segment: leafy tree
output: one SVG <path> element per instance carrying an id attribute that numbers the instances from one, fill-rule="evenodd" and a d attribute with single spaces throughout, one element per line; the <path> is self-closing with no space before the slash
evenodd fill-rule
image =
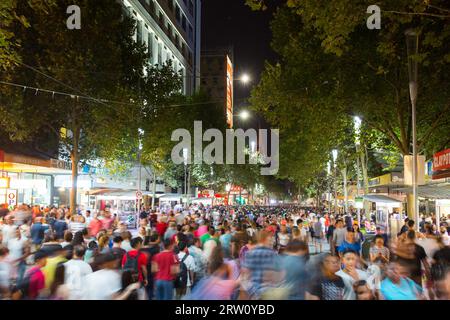
<path id="1" fill-rule="evenodd" d="M 419 55 L 413 58 L 419 63 L 420 88 L 417 113 L 418 143 L 419 151 L 430 157 L 434 152 L 443 148 L 449 144 L 450 119 L 447 115 L 450 108 L 450 96 L 448 92 L 450 63 L 448 49 L 445 44 L 450 40 L 450 27 L 447 8 L 442 1 L 432 7 L 426 1 L 382 1 L 377 3 L 383 10 L 382 30 L 378 31 L 368 30 L 366 24 L 368 1 L 345 1 L 289 0 L 286 5 L 280 6 L 271 25 L 273 34 L 272 47 L 280 55 L 280 62 L 275 65 L 268 64 L 258 87 L 253 91 L 251 101 L 254 107 L 263 112 L 271 124 L 281 126 L 281 173 L 305 185 L 328 159 L 327 154 L 337 143 L 336 138 L 349 117 L 360 116 L 378 150 L 382 150 L 393 165 L 402 156 L 411 152 L 411 125 L 405 37 L 404 30 L 414 28 L 420 31 L 420 46 Z M 250 1 L 255 9 L 263 9 L 267 1 Z M 290 142 L 291 149 L 282 146 Z M 300 173 L 300 178 L 296 178 L 296 173 Z"/>
<path id="2" fill-rule="evenodd" d="M 18 23 L 26 28 L 30 27 L 30 22 L 25 16 L 17 12 L 17 0 L 2 0 L 0 3 L 0 68 L 6 70 L 14 67 L 19 62 L 21 58 L 17 51 L 21 47 L 22 43 L 21 42 L 10 29 L 13 24 Z M 55 0 L 28 0 L 28 5 L 36 12 L 44 13 L 50 6 L 54 5 Z"/>
<path id="3" fill-rule="evenodd" d="M 18 16 L 24 16 L 31 24 L 27 27 L 19 22 L 13 23 L 7 31 L 14 33 L 16 40 L 23 44 L 18 51 L 23 60 L 9 77 L 14 82 L 30 86 L 71 93 L 71 97 L 35 92 L 17 92 L 3 99 L 0 108 L 2 115 L 8 115 L 10 122 L 6 128 L 11 134 L 11 138 L 18 140 L 25 140 L 44 128 L 48 128 L 60 142 L 62 156 L 72 161 L 72 186 L 69 206 L 74 214 L 76 207 L 76 190 L 79 164 L 102 155 L 116 147 L 120 148 L 126 144 L 137 140 L 138 134 L 133 125 L 141 115 L 140 105 L 128 102 L 139 102 L 140 97 L 136 95 L 141 81 L 148 83 L 155 81 L 153 70 L 148 66 L 147 79 L 143 72 L 146 65 L 146 54 L 143 45 L 133 40 L 135 25 L 134 21 L 124 15 L 121 4 L 107 0 L 89 1 L 78 1 L 82 14 L 82 23 L 81 30 L 68 30 L 65 23 L 67 18 L 66 8 L 73 3 L 69 1 L 60 0 L 48 6 L 46 12 L 35 11 L 30 2 L 17 2 L 16 12 Z"/>
<path id="4" fill-rule="evenodd" d="M 316 74 L 316 84 L 324 80 L 333 81 L 338 89 L 332 102 L 342 104 L 346 113 L 359 115 L 373 129 L 381 133 L 404 155 L 409 154 L 411 137 L 410 110 L 405 39 L 404 31 L 409 28 L 414 28 L 420 32 L 420 54 L 414 59 L 419 62 L 420 78 L 420 90 L 418 104 L 418 140 L 419 150 L 429 156 L 449 143 L 448 138 L 444 133 L 449 131 L 450 121 L 446 115 L 450 109 L 450 97 L 447 90 L 450 56 L 445 45 L 450 39 L 449 9 L 443 1 L 437 1 L 432 5 L 426 1 L 383 1 L 376 3 L 382 8 L 383 16 L 382 29 L 378 31 L 367 30 L 365 23 L 367 5 L 372 4 L 365 1 L 341 0 L 337 1 L 289 0 L 287 6 L 290 13 L 299 17 L 297 25 L 290 24 L 288 29 L 284 29 L 289 36 L 278 37 L 275 28 L 274 33 L 274 47 L 288 62 L 298 58 L 312 41 L 316 44 L 314 53 L 327 58 L 323 65 L 311 64 L 302 64 L 302 78 L 306 79 L 308 74 Z M 275 25 L 286 26 L 281 20 L 296 19 L 289 14 L 278 14 Z M 258 8 L 264 2 L 249 0 Z M 291 60 L 286 54 L 291 53 Z"/>

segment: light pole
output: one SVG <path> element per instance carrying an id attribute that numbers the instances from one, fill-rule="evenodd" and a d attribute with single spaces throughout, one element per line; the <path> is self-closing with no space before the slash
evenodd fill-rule
<path id="1" fill-rule="evenodd" d="M 360 136 L 361 119 L 355 115 L 354 119 L 355 137 L 355 144 L 357 155 L 357 195 L 359 198 L 360 184 L 359 186 L 360 180 L 360 172 L 359 159 L 360 145 L 360 141 L 359 134 Z M 360 227 L 360 209 L 358 204 L 357 211 L 357 218 L 358 224 Z M 355 198 L 355 206 L 356 204 L 356 196 Z"/>
<path id="2" fill-rule="evenodd" d="M 333 179 L 334 185 L 334 206 L 335 216 L 337 213 L 337 194 L 336 177 L 336 163 L 338 154 L 338 150 L 337 149 L 333 149 L 332 151 L 334 170 L 334 175 Z"/>
<path id="3" fill-rule="evenodd" d="M 141 194 L 141 170 L 142 166 L 141 161 L 141 155 L 143 147 L 142 143 L 142 139 L 144 134 L 144 130 L 140 128 L 138 130 L 139 143 L 138 150 L 138 160 L 139 164 L 138 179 L 138 193 Z M 138 203 L 138 207 L 137 205 L 138 211 L 138 218 L 141 212 L 141 199 L 137 199 Z"/>
<path id="4" fill-rule="evenodd" d="M 327 195 L 328 203 L 328 213 L 331 214 L 331 183 L 328 183 L 328 197 Z M 331 172 L 331 162 L 330 160 L 327 164 L 327 171 L 328 177 L 330 176 Z"/>
<path id="5" fill-rule="evenodd" d="M 184 167 L 184 197 L 187 203 L 186 197 L 187 199 L 187 170 L 188 154 L 188 150 L 187 148 L 183 148 Z"/>
<path id="6" fill-rule="evenodd" d="M 410 29 L 405 32 L 407 46 L 409 81 L 409 87 L 412 110 L 412 134 L 413 162 L 412 169 L 413 205 L 417 231 L 419 229 L 419 209 L 417 195 L 417 146 L 416 113 L 416 108 L 418 85 L 418 64 L 416 58 L 418 51 L 418 33 L 415 31 Z"/>

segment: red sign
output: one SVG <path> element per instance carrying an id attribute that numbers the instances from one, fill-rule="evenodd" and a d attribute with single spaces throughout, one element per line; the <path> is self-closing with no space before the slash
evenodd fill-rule
<path id="1" fill-rule="evenodd" d="M 0 162 L 4 162 L 4 151 L 2 150 L 0 150 Z"/>
<path id="2" fill-rule="evenodd" d="M 214 196 L 214 191 L 212 190 L 203 190 L 199 192 L 198 193 L 198 198 L 213 198 Z"/>
<path id="3" fill-rule="evenodd" d="M 450 169 L 450 149 L 447 149 L 434 154 L 433 159 L 433 171 L 442 171 L 440 170 Z"/>

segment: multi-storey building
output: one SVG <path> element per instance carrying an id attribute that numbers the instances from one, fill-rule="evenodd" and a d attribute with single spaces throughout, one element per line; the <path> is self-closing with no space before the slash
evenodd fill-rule
<path id="1" fill-rule="evenodd" d="M 222 49 L 202 50 L 201 55 L 201 84 L 202 90 L 206 92 L 211 98 L 213 100 L 222 103 L 224 108 L 224 112 L 227 120 L 227 124 L 229 128 L 233 127 L 233 58 L 233 51 L 231 47 L 226 49 Z"/>
<path id="2" fill-rule="evenodd" d="M 171 60 L 175 70 L 181 72 L 183 77 L 183 93 L 189 95 L 198 90 L 200 79 L 200 47 L 201 31 L 200 27 L 201 23 L 201 0 L 121 0 L 128 12 L 137 22 L 137 28 L 135 36 L 135 40 L 145 44 L 148 49 L 148 58 L 150 63 L 154 65 L 158 64 L 162 64 L 169 60 Z"/>

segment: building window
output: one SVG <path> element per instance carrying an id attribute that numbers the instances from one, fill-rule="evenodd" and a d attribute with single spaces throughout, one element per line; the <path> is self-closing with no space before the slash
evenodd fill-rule
<path id="1" fill-rule="evenodd" d="M 190 0 L 189 3 L 189 11 L 192 16 L 194 13 L 194 4 L 192 0 Z"/>
<path id="2" fill-rule="evenodd" d="M 182 27 L 184 31 L 188 30 L 185 28 L 187 28 L 186 23 L 186 18 L 183 14 L 182 19 Z"/>
<path id="3" fill-rule="evenodd" d="M 159 20 L 160 26 L 164 26 L 164 16 L 162 12 L 159 12 Z"/>
<path id="4" fill-rule="evenodd" d="M 176 8 L 175 17 L 176 15 L 176 19 L 180 24 L 181 20 L 181 13 L 180 8 L 177 4 Z"/>
<path id="5" fill-rule="evenodd" d="M 158 43 L 158 64 L 161 65 L 162 65 L 162 44 L 160 43 Z"/>
<path id="6" fill-rule="evenodd" d="M 154 1 L 150 1 L 150 12 L 153 14 L 157 13 L 156 12 L 155 4 Z"/>
<path id="7" fill-rule="evenodd" d="M 188 35 L 190 40 L 193 40 L 193 29 L 191 25 L 189 25 L 189 30 Z"/>
<path id="8" fill-rule="evenodd" d="M 137 43 L 140 44 L 141 44 L 143 40 L 142 33 L 142 22 L 139 20 L 137 20 Z"/>
<path id="9" fill-rule="evenodd" d="M 148 36 L 148 51 L 149 63 L 152 64 L 153 64 L 153 38 L 151 33 L 149 33 Z"/>
<path id="10" fill-rule="evenodd" d="M 171 40 L 172 37 L 172 28 L 169 22 L 167 24 L 167 29 L 168 35 Z"/>
<path id="11" fill-rule="evenodd" d="M 175 44 L 178 49 L 179 46 L 179 38 L 178 34 L 175 34 Z"/>

